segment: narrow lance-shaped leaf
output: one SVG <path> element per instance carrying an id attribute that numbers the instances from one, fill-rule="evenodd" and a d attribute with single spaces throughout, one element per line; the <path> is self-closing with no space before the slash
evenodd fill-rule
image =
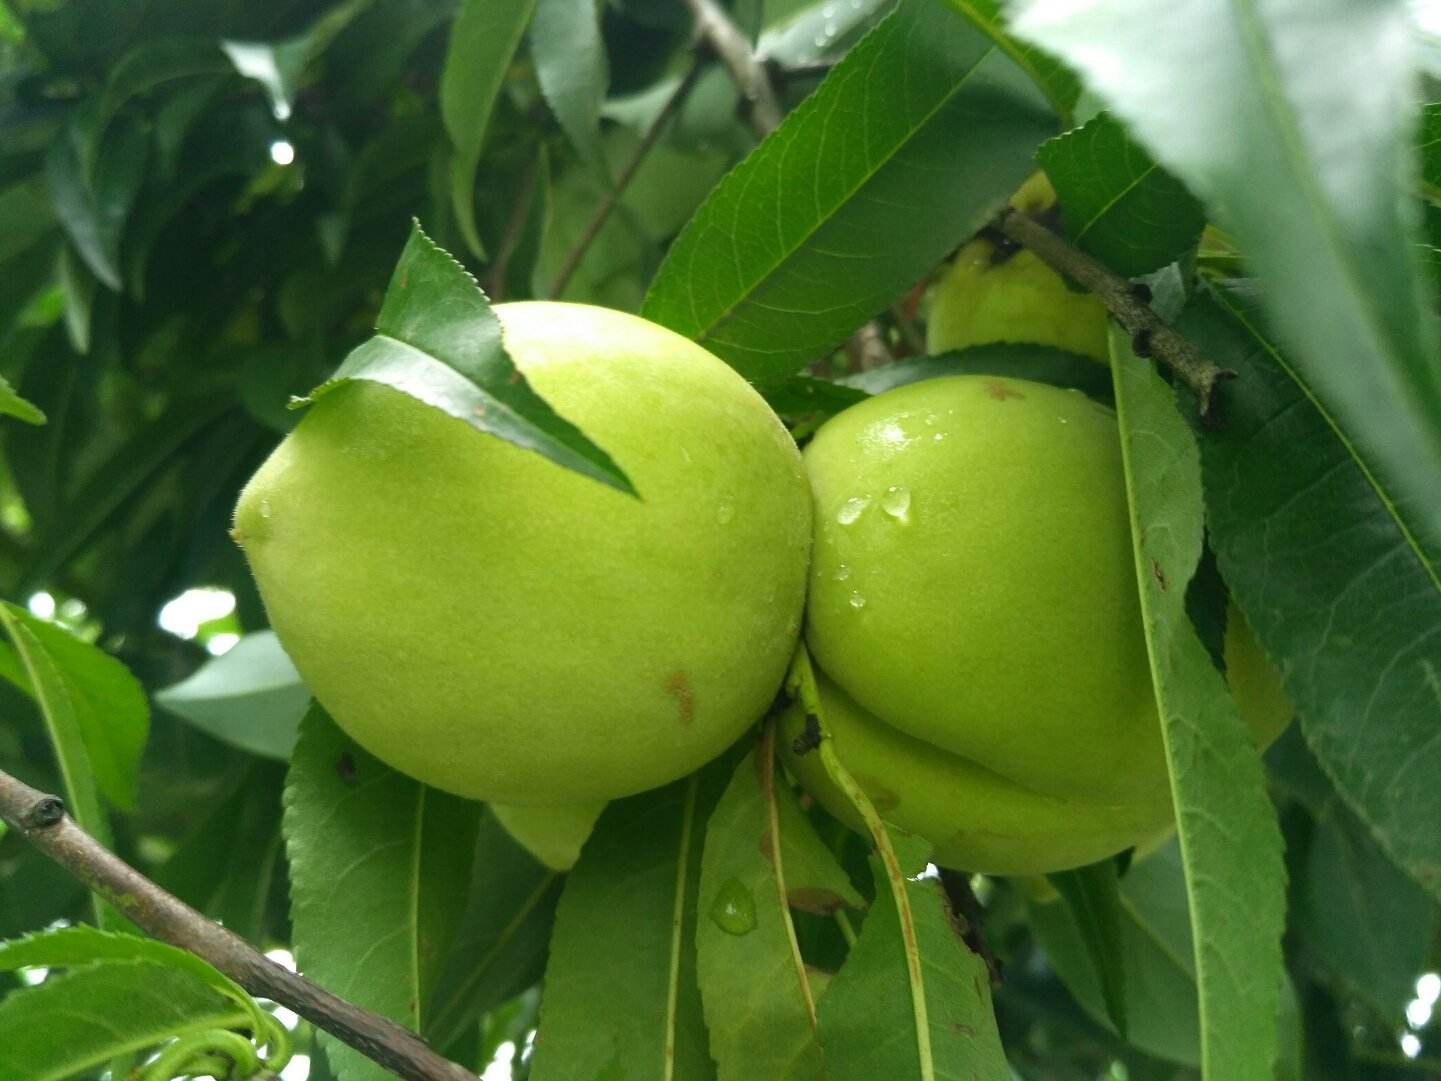
<path id="1" fill-rule="evenodd" d="M 394 272 L 377 323 L 377 334 L 351 352 L 332 378 L 312 392 L 309 402 L 349 379 L 365 379 L 391 386 L 484 432 L 538 453 L 557 464 L 634 495 L 630 481 L 608 454 L 557 413 L 534 391 L 505 350 L 500 323 L 477 284 L 451 256 L 432 242 L 416 224 Z"/>
<path id="2" fill-rule="evenodd" d="M 436 986 L 429 1015 L 423 1019 L 423 1032 L 434 1046 L 444 1047 L 462 1034 L 465 1026 L 535 983 L 541 975 L 563 876 L 544 866 L 509 836 L 493 813 L 485 813 L 478 828 L 469 899 Z"/>
<path id="3" fill-rule="evenodd" d="M 605 45 L 601 36 L 600 9 L 595 0 L 537 0 L 529 35 L 530 51 L 542 93 L 569 140 L 583 159 L 603 172 L 607 171 L 600 136 L 600 112 L 610 80 Z"/>
<path id="4" fill-rule="evenodd" d="M 98 797 L 101 792 L 122 810 L 135 808 L 137 770 L 148 730 L 149 712 L 142 688 L 120 662 L 56 625 L 40 619 L 12 604 L 0 606 L 0 619 L 24 663 L 30 686 L 44 717 L 64 783 L 68 810 L 81 826 L 107 843 L 111 833 Z"/>
<path id="5" fill-rule="evenodd" d="M 1026 0 L 1013 5 L 1013 29 L 1071 62 L 1154 156 L 1203 200 L 1221 226 L 1234 236 L 1260 280 L 1268 313 L 1316 397 L 1339 421 L 1370 471 L 1382 479 L 1424 549 L 1441 551 L 1441 337 L 1420 260 L 1418 208 L 1408 178 L 1414 176 L 1415 62 L 1411 7 L 1405 0 L 1205 0 L 1184 5 L 1078 3 L 1065 5 Z"/>
<path id="6" fill-rule="evenodd" d="M 1196 244 L 1206 221 L 1200 204 L 1175 178 L 1158 166 L 1113 117 L 1103 112 L 1082 126 L 1050 140 L 1039 149 L 1037 157 L 1056 190 L 1067 232 L 1076 243 L 1121 275 L 1139 277 L 1179 259 Z"/>
<path id="7" fill-rule="evenodd" d="M 474 203 L 474 179 L 490 117 L 509 66 L 533 12 L 537 0 L 513 0 L 500 4 L 489 0 L 464 0 L 451 30 L 440 83 L 440 112 L 453 149 L 450 167 L 451 204 L 460 232 L 471 252 L 482 259 L 486 255 L 476 226 Z"/>
<path id="8" fill-rule="evenodd" d="M 1127 1041 L 1145 1052 L 1193 1067 L 1199 1066 L 1199 1018 L 1194 955 L 1185 880 L 1178 844 L 1173 840 L 1158 851 L 1134 862 L 1119 885 L 1121 918 L 1119 942 L 1109 953 L 1106 964 L 1120 964 L 1124 973 L 1123 991 L 1129 1005 Z M 1046 901 L 1032 898 L 1028 906 L 1031 926 L 1051 965 L 1082 1008 L 1102 1025 L 1110 1023 L 1099 960 L 1069 905 L 1055 897 Z"/>
<path id="9" fill-rule="evenodd" d="M 1220 289 L 1186 311 L 1179 326 L 1220 362 L 1241 373 L 1225 405 L 1226 426 L 1201 438 L 1208 526 L 1220 569 L 1297 707 L 1306 741 L 1342 797 L 1390 855 L 1435 896 L 1441 896 L 1441 837 L 1415 824 L 1441 820 L 1441 746 L 1435 737 L 1441 708 L 1441 563 L 1420 542 L 1385 476 L 1370 470 L 1339 418 L 1314 396 L 1307 381 L 1269 336 L 1253 292 L 1237 287 Z"/>
<path id="10" fill-rule="evenodd" d="M 1127 1036 L 1127 1020 L 1125 972 L 1122 950 L 1123 918 L 1115 860 L 1108 859 L 1092 865 L 1049 875 L 1050 881 L 1069 908 L 1081 941 L 1098 976 L 1102 999 L 1109 1019 L 1123 1037 Z"/>
<path id="11" fill-rule="evenodd" d="M 952 4 L 979 28 L 995 41 L 997 45 L 1019 65 L 1044 92 L 1064 125 L 1068 126 L 1081 89 L 1076 76 L 1057 59 L 1028 42 L 1011 36 L 1005 19 L 1001 0 L 949 0 Z"/>
<path id="12" fill-rule="evenodd" d="M 898 8 L 849 52 L 820 86 L 712 192 L 671 247 L 647 296 L 642 314 L 706 345 L 755 383 L 777 383 L 835 344 L 935 268 L 947 252 L 988 219 L 1033 166 L 1034 148 L 1055 129 L 1055 120 L 1031 80 L 944 0 L 902 0 Z"/>
<path id="13" fill-rule="evenodd" d="M 1285 903 L 1281 840 L 1259 756 L 1223 679 L 1186 615 L 1186 588 L 1197 567 L 1203 545 L 1199 451 L 1169 389 L 1151 365 L 1132 356 L 1118 331 L 1112 331 L 1113 375 L 1131 515 L 1139 593 L 1184 862 L 1194 935 L 1200 1007 L 1202 1072 L 1207 1081 L 1269 1081 L 1277 1048 L 1275 1017 L 1283 973 L 1280 945 Z"/>
<path id="14" fill-rule="evenodd" d="M 0 413 L 13 417 L 25 423 L 38 425 L 46 423 L 46 417 L 43 411 L 19 395 L 5 378 L 0 376 Z"/>
<path id="15" fill-rule="evenodd" d="M 819 852 L 835 863 L 801 814 L 784 815 L 782 802 L 794 803 L 792 792 L 777 784 L 774 754 L 774 724 L 768 724 L 761 744 L 741 761 L 708 824 L 701 870 L 697 940 L 699 978 L 711 1048 L 720 1081 L 748 1081 L 761 1077 L 820 1081 L 826 1076 L 817 1032 L 814 996 L 789 911 L 796 899 L 812 910 L 840 907 L 849 897 L 808 886 L 804 867 L 789 867 L 789 850 L 803 849 L 814 859 Z M 844 875 L 836 865 L 831 876 Z"/>
<path id="16" fill-rule="evenodd" d="M 996 1026 L 986 965 L 966 944 L 938 880 L 918 878 L 930 853 L 930 843 L 882 822 L 870 800 L 839 760 L 828 736 L 809 656 L 799 647 L 787 686 L 798 707 L 817 719 L 823 734 L 819 747 L 807 753 L 821 754 L 829 778 L 849 799 L 866 824 L 876 851 L 871 860 L 878 896 L 846 962 L 831 982 L 817 1009 L 830 1081 L 872 1081 L 876 1078 L 915 1078 L 919 1081 L 1009 1081 L 1010 1075 Z"/>
<path id="17" fill-rule="evenodd" d="M 542 997 L 540 1021 L 530 1076 L 535 1081 L 703 1081 L 714 1076 L 696 978 L 696 901 L 705 824 L 730 768 L 725 759 L 666 787 L 609 804 L 567 881 L 557 914 Z"/>
<path id="18" fill-rule="evenodd" d="M 122 289 L 120 245 L 123 231 L 145 177 L 148 143 L 139 123 L 116 120 L 99 150 L 92 177 L 88 175 L 77 148 L 84 138 L 73 122 L 69 131 L 52 143 L 46 159 L 46 174 L 55 211 L 75 248 L 96 277 L 113 291 Z"/>
<path id="19" fill-rule="evenodd" d="M 317 706 L 304 719 L 285 794 L 284 826 L 292 887 L 293 940 L 298 963 L 306 974 L 340 996 L 418 1031 L 466 897 L 478 804 L 439 792 L 393 771 L 363 751 Z M 341 1081 L 387 1081 L 389 1074 L 365 1056 L 327 1036 L 321 1041 Z"/>

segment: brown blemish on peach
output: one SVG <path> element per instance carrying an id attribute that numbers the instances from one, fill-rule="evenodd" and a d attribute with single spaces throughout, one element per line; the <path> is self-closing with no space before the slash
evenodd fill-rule
<path id="1" fill-rule="evenodd" d="M 1001 401 L 1009 399 L 1023 399 L 1026 395 L 998 380 L 990 380 L 985 385 L 985 393 L 994 400 Z"/>
<path id="2" fill-rule="evenodd" d="M 684 671 L 677 671 L 668 676 L 664 684 L 664 691 L 676 700 L 679 720 L 683 727 L 690 727 L 694 719 L 694 693 L 688 677 Z"/>

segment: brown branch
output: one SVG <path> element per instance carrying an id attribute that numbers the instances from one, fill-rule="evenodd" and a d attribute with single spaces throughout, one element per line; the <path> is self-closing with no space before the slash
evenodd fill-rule
<path id="1" fill-rule="evenodd" d="M 155 938 L 195 953 L 253 994 L 280 1003 L 407 1081 L 480 1081 L 475 1075 L 438 1055 L 420 1037 L 392 1020 L 349 1003 L 265 957 L 237 935 L 210 920 L 136 871 L 74 823 L 57 797 L 46 795 L 0 770 L 0 817 L 42 852 Z"/>
<path id="2" fill-rule="evenodd" d="M 1169 324 L 1160 318 L 1149 304 L 1149 292 L 1118 275 L 1033 218 L 1010 207 L 997 218 L 993 226 L 1011 240 L 1028 248 L 1057 272 L 1071 278 L 1095 294 L 1121 326 L 1131 335 L 1133 351 L 1139 356 L 1152 357 L 1167 365 L 1196 394 L 1204 424 L 1215 426 L 1215 391 L 1221 381 L 1235 378 L 1236 372 L 1219 367 Z"/>
<path id="3" fill-rule="evenodd" d="M 509 265 L 523 233 L 535 198 L 540 170 L 542 151 L 537 150 L 521 181 L 520 187 L 515 198 L 501 243 L 487 278 L 489 298 L 493 304 L 504 300 L 507 292 L 507 277 Z"/>
<path id="4" fill-rule="evenodd" d="M 758 138 L 764 138 L 779 126 L 784 114 L 766 66 L 755 54 L 748 40 L 726 11 L 713 0 L 686 0 L 701 39 L 706 42 L 729 72 L 745 103 L 748 119 Z"/>
<path id="5" fill-rule="evenodd" d="M 568 253 L 549 290 L 549 295 L 552 299 L 560 296 L 571 281 L 586 253 L 613 212 L 631 181 L 669 123 L 679 110 L 695 85 L 702 68 L 701 60 L 697 56 L 680 82 L 654 118 L 611 189 L 607 191 L 580 235 Z"/>

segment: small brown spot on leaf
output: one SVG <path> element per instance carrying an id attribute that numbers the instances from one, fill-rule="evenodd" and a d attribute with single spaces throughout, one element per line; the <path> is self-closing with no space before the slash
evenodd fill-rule
<path id="1" fill-rule="evenodd" d="M 1010 399 L 1022 399 L 1026 396 L 998 379 L 992 379 L 987 382 L 984 389 L 986 394 L 993 399 L 999 401 Z"/>
<path id="2" fill-rule="evenodd" d="M 682 671 L 677 671 L 668 676 L 664 684 L 664 691 L 675 699 L 680 723 L 684 727 L 690 727 L 694 720 L 694 693 L 687 674 Z"/>
<path id="3" fill-rule="evenodd" d="M 356 778 L 356 767 L 354 759 L 351 753 L 347 751 L 342 753 L 336 761 L 336 774 L 345 785 L 353 785 Z"/>
<path id="4" fill-rule="evenodd" d="M 1168 579 L 1160 565 L 1155 559 L 1150 559 L 1153 576 L 1157 582 L 1160 589 L 1164 593 L 1168 588 Z"/>
<path id="5" fill-rule="evenodd" d="M 478 405 L 473 408 L 473 415 L 479 418 L 485 416 L 487 412 L 487 408 L 483 403 Z"/>
<path id="6" fill-rule="evenodd" d="M 973 1027 L 960 1022 L 951 1022 L 949 1026 L 951 1031 L 969 1038 L 974 1038 L 977 1032 Z"/>
<path id="7" fill-rule="evenodd" d="M 787 899 L 790 906 L 799 910 L 823 916 L 830 915 L 844 906 L 844 901 L 840 896 L 832 891 L 820 888 L 798 887 L 787 891 Z"/>
<path id="8" fill-rule="evenodd" d="M 768 827 L 763 830 L 759 839 L 758 848 L 761 854 L 768 862 L 772 860 L 774 856 L 774 844 L 772 830 Z"/>

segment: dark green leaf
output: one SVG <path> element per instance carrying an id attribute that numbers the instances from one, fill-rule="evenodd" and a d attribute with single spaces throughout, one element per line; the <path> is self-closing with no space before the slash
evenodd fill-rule
<path id="1" fill-rule="evenodd" d="M 209 661 L 183 681 L 156 692 L 155 702 L 215 737 L 255 754 L 288 761 L 296 740 L 298 726 L 311 696 L 272 630 L 246 635 L 222 656 Z"/>
<path id="2" fill-rule="evenodd" d="M 1203 1076 L 1231 1081 L 1269 1081 L 1277 1046 L 1275 1022 L 1283 969 L 1280 946 L 1285 904 L 1281 841 L 1259 757 L 1224 681 L 1186 616 L 1185 595 L 1201 554 L 1203 534 L 1199 451 L 1169 389 L 1150 364 L 1131 355 L 1118 331 L 1112 331 L 1113 376 L 1130 508 L 1137 577 L 1157 705 L 1161 717 L 1196 942 Z"/>
<path id="3" fill-rule="evenodd" d="M 108 837 L 104 813 L 93 796 L 92 784 L 120 809 L 135 808 L 137 772 L 149 724 L 148 708 L 142 688 L 122 663 L 53 623 L 39 619 L 17 606 L 5 604 L 0 609 L 0 619 L 23 660 L 29 680 L 46 721 L 66 785 L 71 812 L 85 829 Z"/>
<path id="4" fill-rule="evenodd" d="M 240 1027 L 251 1022 L 247 1011 L 183 969 L 137 961 L 113 961 L 50 977 L 37 986 L 13 990 L 0 1003 L 0 1077 L 29 1081 L 66 1081 L 122 1056 L 145 1050 L 169 1038 L 193 1032 Z"/>
<path id="5" fill-rule="evenodd" d="M 720 1081 L 749 1081 L 762 1077 L 822 1081 L 826 1071 L 817 1035 L 814 997 L 791 921 L 788 896 L 791 884 L 785 863 L 779 800 L 794 800 L 789 790 L 777 790 L 773 747 L 769 739 L 740 762 L 707 825 L 699 885 L 696 942 L 700 988 L 711 1048 Z M 788 822 L 809 831 L 803 816 Z"/>
<path id="6" fill-rule="evenodd" d="M 541 90 L 563 131 L 584 160 L 604 171 L 606 162 L 600 139 L 600 111 L 607 92 L 609 77 L 605 46 L 600 34 L 599 9 L 596 0 L 537 0 L 529 36 L 530 48 Z"/>
<path id="7" fill-rule="evenodd" d="M 507 833 L 492 813 L 483 814 L 478 831 L 469 900 L 432 997 L 433 1010 L 424 1021 L 424 1032 L 436 1046 L 447 1046 L 474 1020 L 537 982 L 543 971 L 550 932 L 563 880 L 561 875 L 541 865 Z"/>
<path id="8" fill-rule="evenodd" d="M 661 1081 L 667 1078 L 701 1081 L 714 1076 L 696 981 L 696 900 L 705 823 L 727 774 L 723 762 L 666 787 L 609 804 L 568 879 L 557 911 L 531 1073 L 532 1081 Z"/>
<path id="9" fill-rule="evenodd" d="M 1420 136 L 1418 146 L 1421 158 L 1421 181 L 1423 193 L 1432 201 L 1441 200 L 1441 102 L 1432 102 L 1423 107 Z"/>
<path id="10" fill-rule="evenodd" d="M 1009 1073 L 996 1028 L 986 966 L 964 943 L 937 880 L 907 877 L 898 883 L 882 858 L 872 857 L 872 868 L 879 886 L 875 902 L 846 963 L 832 980 L 818 1006 L 822 1042 L 831 1081 L 874 1081 L 878 1078 L 932 1078 L 936 1081 L 1009 1081 Z M 892 827 L 890 831 L 901 873 L 909 877 L 923 869 L 930 844 Z M 897 890 L 904 899 L 904 911 L 898 910 Z"/>
<path id="11" fill-rule="evenodd" d="M 499 4 L 483 0 L 464 0 L 453 25 L 441 77 L 439 108 L 454 151 L 450 168 L 452 209 L 465 242 L 479 258 L 485 254 L 476 228 L 474 206 L 474 178 L 490 117 L 509 66 L 537 1 L 525 0 Z"/>
<path id="12" fill-rule="evenodd" d="M 37 532 L 36 554 L 21 585 L 28 588 L 43 584 L 132 500 L 143 499 L 157 473 L 172 463 L 192 438 L 218 420 L 227 402 L 211 394 L 202 400 L 178 400 L 154 422 L 139 426 L 124 444 L 112 449 L 101 465 L 65 502 L 51 522 Z"/>
<path id="13" fill-rule="evenodd" d="M 783 417 L 793 417 L 817 414 L 822 418 L 833 415 L 869 396 L 866 391 L 834 381 L 803 375 L 796 375 L 782 383 L 765 389 L 765 398 L 772 408 Z"/>
<path id="14" fill-rule="evenodd" d="M 251 942 L 267 942 L 287 930 L 274 925 L 277 899 L 282 913 L 288 908 L 281 829 L 281 799 L 285 770 L 278 762 L 258 762 L 239 775 L 230 794 L 211 802 L 199 824 L 181 839 L 174 853 L 153 875 L 158 884 Z"/>
<path id="15" fill-rule="evenodd" d="M 1101 994 L 1109 1020 L 1124 1039 L 1128 1034 L 1125 973 L 1122 951 L 1122 911 L 1115 861 L 1109 859 L 1085 867 L 1049 875 L 1049 879 L 1070 910 L 1072 919 L 1094 970 L 1099 976 Z"/>
<path id="16" fill-rule="evenodd" d="M 1199 1066 L 1199 1024 L 1194 955 L 1184 872 L 1179 846 L 1173 839 L 1154 853 L 1137 857 L 1120 883 L 1120 940 L 1108 963 L 1122 966 L 1130 1043 L 1148 1053 L 1189 1066 Z M 1070 992 L 1093 1019 L 1104 1025 L 1111 1024 L 1097 961 L 1082 933 L 1071 906 L 1054 900 L 1030 904 L 1031 924 L 1042 948 Z"/>
<path id="17" fill-rule="evenodd" d="M 1019 40 L 1010 34 L 1004 13 L 1002 0 L 950 0 L 953 5 L 996 42 L 997 46 L 1014 60 L 1044 92 L 1064 124 L 1069 125 L 1081 88 L 1075 75 L 1052 55 L 1026 41 Z"/>
<path id="18" fill-rule="evenodd" d="M 1173 176 L 1161 169 L 1109 114 L 1103 112 L 1082 126 L 1045 143 L 1036 154 L 1056 190 L 1067 232 L 1076 243 L 1121 275 L 1133 278 L 1174 262 L 1195 247 L 1205 223 L 1202 207 Z"/>
<path id="19" fill-rule="evenodd" d="M 145 176 L 148 143 L 138 121 L 112 123 L 89 175 L 76 147 L 84 137 L 73 122 L 66 136 L 53 141 L 45 166 L 54 208 L 64 229 L 91 271 L 112 291 L 122 289 L 120 266 L 122 232 Z"/>
<path id="20" fill-rule="evenodd" d="M 670 249 L 651 287 L 642 314 L 704 344 L 757 384 L 778 382 L 839 341 L 933 269 L 948 250 L 987 220 L 1030 170 L 1035 146 L 1054 129 L 1054 119 L 1025 75 L 944 0 L 903 0 L 899 8 L 855 47 L 806 101 L 715 189 Z M 876 71 L 904 73 L 904 77 L 877 79 Z"/>
<path id="21" fill-rule="evenodd" d="M 968 373 L 985 373 L 1044 382 L 1063 387 L 1080 389 L 1093 398 L 1106 402 L 1112 401 L 1110 373 L 1106 367 L 1091 358 L 1052 347 L 1021 343 L 993 343 L 932 356 L 908 358 L 841 379 L 842 384 L 875 394 L 919 380 Z"/>
<path id="22" fill-rule="evenodd" d="M 1298 708 L 1306 740 L 1346 803 L 1366 822 L 1386 852 L 1434 894 L 1441 897 L 1441 837 L 1416 822 L 1441 820 L 1441 791 L 1430 781 L 1441 769 L 1441 748 L 1435 740 L 1441 683 L 1441 559 L 1420 544 L 1413 520 L 1384 477 L 1368 469 L 1352 433 L 1311 395 L 1304 377 L 1275 346 L 1250 294 L 1229 288 L 1190 308 L 1180 324 L 1211 356 L 1241 373 L 1224 406 L 1226 426 L 1202 439 L 1208 522 L 1220 569 Z"/>
<path id="23" fill-rule="evenodd" d="M 0 262 L 10 259 L 32 245 L 53 226 L 55 220 L 44 178 L 37 174 L 0 189 Z"/>
<path id="24" fill-rule="evenodd" d="M 427 1011 L 465 899 L 478 804 L 433 790 L 384 766 L 353 743 L 317 705 L 303 720 L 286 788 L 284 826 L 292 886 L 294 945 L 298 963 L 306 974 L 342 997 L 416 1030 Z M 324 1041 L 329 1059 L 343 1081 L 386 1081 L 390 1075 L 359 1052 L 327 1037 Z"/>
<path id="25" fill-rule="evenodd" d="M 1407 179 L 1414 175 L 1414 62 L 1410 5 L 1403 0 L 1315 0 L 1301 8 L 1248 0 L 1216 8 L 1055 5 L 1029 0 L 1013 6 L 1015 30 L 1071 61 L 1144 146 L 1206 204 L 1218 224 L 1232 234 L 1260 280 L 1268 312 L 1313 395 L 1356 444 L 1370 472 L 1384 482 L 1424 549 L 1441 550 L 1441 364 L 1441 340 L 1416 244 L 1419 220 Z"/>
<path id="26" fill-rule="evenodd" d="M 416 226 L 397 265 L 377 322 L 377 335 L 351 352 L 334 376 L 311 394 L 313 399 L 348 379 L 366 379 L 392 386 L 491 435 L 541 454 L 559 465 L 634 495 L 630 481 L 604 450 L 558 414 L 529 386 L 505 350 L 500 323 L 474 280 Z"/>
<path id="27" fill-rule="evenodd" d="M 197 38 L 159 38 L 142 42 L 122 56 L 107 73 L 105 85 L 99 94 L 87 100 L 82 121 L 77 132 L 80 140 L 77 148 L 85 179 L 94 180 L 103 142 L 111 121 L 127 102 L 167 82 L 203 75 L 221 74 L 230 69 L 226 58 L 215 42 Z"/>
<path id="28" fill-rule="evenodd" d="M 1295 923 L 1308 951 L 1312 951 L 1337 985 L 1359 994 L 1383 1024 L 1395 1023 L 1415 994 L 1415 977 L 1426 969 L 1437 925 L 1436 902 L 1408 878 L 1379 850 L 1349 813 L 1337 805 L 1316 827 L 1307 853 Z"/>

